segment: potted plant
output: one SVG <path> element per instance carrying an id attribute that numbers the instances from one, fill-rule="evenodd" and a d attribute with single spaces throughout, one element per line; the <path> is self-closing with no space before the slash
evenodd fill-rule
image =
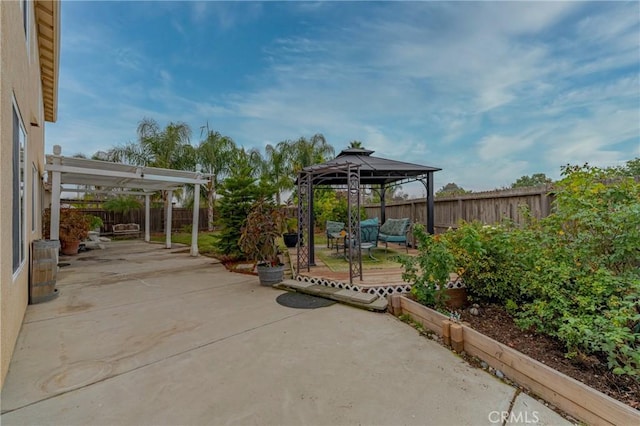
<path id="1" fill-rule="evenodd" d="M 90 225 L 90 230 L 96 232 L 100 233 L 101 228 L 104 226 L 103 220 L 98 216 L 92 215 L 88 215 L 88 217 Z"/>
<path id="2" fill-rule="evenodd" d="M 70 208 L 62 208 L 60 211 L 59 236 L 62 254 L 69 255 L 78 254 L 80 243 L 87 238 L 90 228 L 90 221 L 87 215 L 80 212 L 76 209 Z M 50 209 L 46 209 L 43 219 L 43 232 L 46 238 L 49 238 L 50 218 Z"/>
<path id="3" fill-rule="evenodd" d="M 298 221 L 296 217 L 293 217 L 286 219 L 286 226 L 287 228 L 286 232 L 282 234 L 285 246 L 289 248 L 292 248 L 297 246 L 299 238 L 298 229 Z"/>
<path id="4" fill-rule="evenodd" d="M 256 262 L 257 270 L 261 285 L 272 285 L 282 281 L 284 274 L 284 267 L 279 258 L 279 250 L 277 242 L 284 229 L 284 218 L 282 212 L 265 198 L 260 198 L 252 206 L 241 230 L 241 235 L 239 239 L 239 246 L 245 255 Z"/>

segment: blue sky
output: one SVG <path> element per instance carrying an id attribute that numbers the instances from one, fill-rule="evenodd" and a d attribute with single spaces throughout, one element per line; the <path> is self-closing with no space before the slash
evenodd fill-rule
<path id="1" fill-rule="evenodd" d="M 245 147 L 264 149 L 265 144 L 322 133 L 338 152 L 355 139 L 380 156 L 443 168 L 436 175 L 436 190 L 450 181 L 470 190 L 488 190 L 509 185 L 521 176 L 540 172 L 557 179 L 563 164 L 618 165 L 640 155 L 640 2 L 89 2 L 63 1 L 62 10 L 61 54 L 58 122 L 47 126 L 47 154 L 59 143 L 65 155 L 92 154 L 136 139 L 136 124 L 145 116 L 164 124 L 180 120 L 192 126 L 194 146 L 200 139 L 200 127 L 206 124 Z"/>

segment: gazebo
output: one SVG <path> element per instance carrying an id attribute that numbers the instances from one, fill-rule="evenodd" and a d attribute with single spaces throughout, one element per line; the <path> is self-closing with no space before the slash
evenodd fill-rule
<path id="1" fill-rule="evenodd" d="M 332 160 L 302 169 L 298 174 L 297 183 L 298 195 L 298 212 L 300 241 L 308 241 L 307 245 L 298 246 L 297 267 L 300 272 L 304 267 L 308 271 L 315 262 L 313 231 L 314 227 L 313 206 L 313 192 L 316 187 L 343 187 L 347 190 L 348 218 L 347 231 L 353 240 L 353 244 L 349 244 L 350 284 L 356 276 L 362 280 L 362 261 L 359 242 L 360 234 L 360 192 L 362 186 L 369 186 L 380 194 L 381 203 L 381 223 L 385 222 L 385 192 L 392 185 L 417 181 L 422 182 L 425 187 L 427 196 L 426 228 L 429 233 L 434 233 L 434 191 L 433 174 L 441 168 L 420 165 L 372 156 L 374 151 L 358 148 L 350 148 L 342 151 Z"/>

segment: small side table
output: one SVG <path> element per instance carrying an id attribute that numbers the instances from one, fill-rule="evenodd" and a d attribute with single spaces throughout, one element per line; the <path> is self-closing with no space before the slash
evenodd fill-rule
<path id="1" fill-rule="evenodd" d="M 344 249 L 346 246 L 346 235 L 341 232 L 337 232 L 335 233 L 330 233 L 331 239 L 335 241 L 331 244 L 335 245 L 336 251 L 336 253 L 339 253 L 341 243 Z M 342 239 L 342 244 L 341 242 Z"/>
<path id="2" fill-rule="evenodd" d="M 360 250 L 367 250 L 367 253 L 370 258 L 375 261 L 379 260 L 373 256 L 371 251 L 371 249 L 377 246 L 373 243 L 370 242 L 360 243 Z M 344 251 L 344 256 L 348 261 L 347 254 L 347 243 L 345 238 Z"/>

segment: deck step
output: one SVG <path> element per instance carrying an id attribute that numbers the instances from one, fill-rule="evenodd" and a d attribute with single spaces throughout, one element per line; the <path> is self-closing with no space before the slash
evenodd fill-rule
<path id="1" fill-rule="evenodd" d="M 380 297 L 376 295 L 344 289 L 332 288 L 332 287 L 289 279 L 285 279 L 274 287 L 284 290 L 291 291 L 295 291 L 329 299 L 364 309 L 376 311 L 385 311 L 388 303 L 386 298 Z"/>

